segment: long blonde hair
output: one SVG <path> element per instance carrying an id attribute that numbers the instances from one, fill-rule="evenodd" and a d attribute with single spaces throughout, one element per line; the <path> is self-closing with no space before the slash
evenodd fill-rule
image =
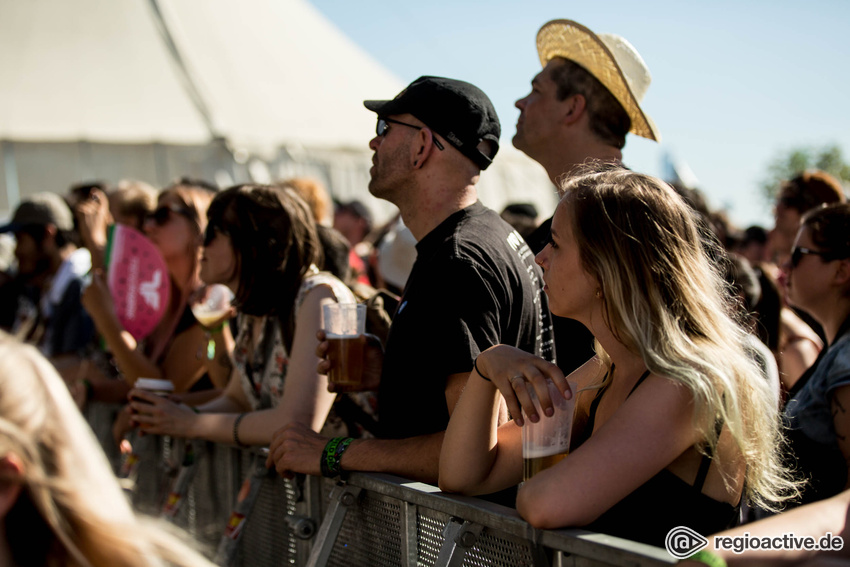
<path id="1" fill-rule="evenodd" d="M 602 293 L 606 323 L 620 343 L 640 355 L 651 372 L 684 384 L 692 393 L 695 408 L 694 425 L 706 442 L 700 449 L 714 455 L 719 440 L 714 421 L 719 419 L 729 430 L 746 464 L 746 492 L 751 503 L 768 508 L 798 494 L 797 486 L 781 463 L 779 450 L 782 443 L 779 412 L 768 382 L 744 348 L 746 330 L 730 317 L 733 300 L 717 266 L 725 252 L 700 229 L 694 213 L 671 187 L 659 180 L 612 165 L 592 164 L 562 184 L 563 198 L 572 219 L 583 268 L 598 280 Z M 603 362 L 608 359 L 597 342 Z"/>
<path id="2" fill-rule="evenodd" d="M 168 531 L 150 521 L 140 520 L 134 515 L 90 429 L 75 406 L 64 383 L 50 364 L 32 347 L 20 343 L 0 332 L 0 360 L 5 361 L 0 370 L 0 459 L 13 455 L 23 464 L 20 477 L 5 476 L 0 482 L 21 484 L 22 489 L 16 502 L 5 517 L 6 536 L 16 563 L 56 566 L 73 565 L 84 567 L 142 567 L 164 565 L 211 567 L 210 563 Z"/>

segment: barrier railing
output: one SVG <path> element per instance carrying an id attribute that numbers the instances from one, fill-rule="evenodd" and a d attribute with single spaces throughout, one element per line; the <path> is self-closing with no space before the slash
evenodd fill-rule
<path id="1" fill-rule="evenodd" d="M 301 475 L 288 480 L 265 468 L 265 451 L 243 450 L 211 443 L 150 436 L 134 439 L 134 455 L 121 466 L 115 465 L 138 510 L 163 517 L 187 531 L 220 566 L 272 567 L 278 565 L 368 567 L 395 566 L 413 567 L 476 566 L 587 566 L 608 565 L 653 566 L 675 564 L 673 558 L 662 549 L 583 530 L 537 530 L 521 519 L 515 510 L 478 499 L 440 493 L 436 487 L 386 475 L 353 473 L 345 483 L 337 484 L 327 479 Z M 112 440 L 103 430 L 115 408 L 95 404 L 86 411 L 99 439 Z"/>

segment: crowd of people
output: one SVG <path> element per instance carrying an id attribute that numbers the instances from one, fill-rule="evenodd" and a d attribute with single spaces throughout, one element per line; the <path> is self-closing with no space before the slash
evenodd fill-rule
<path id="1" fill-rule="evenodd" d="M 659 141 L 659 129 L 640 107 L 650 81 L 647 67 L 635 49 L 621 36 L 595 33 L 575 22 L 559 19 L 543 25 L 536 40 L 543 69 L 531 80 L 531 92 L 515 103 L 520 112 L 513 145 L 544 166 L 561 199 L 546 221 L 532 204 L 514 203 L 498 214 L 480 203 L 476 183 L 498 153 L 502 127 L 488 95 L 465 81 L 423 75 L 394 98 L 363 102 L 377 119 L 368 192 L 397 206 L 399 215 L 380 227 L 362 201 L 336 203 L 316 180 L 292 179 L 269 185 L 243 184 L 221 190 L 199 179 L 182 178 L 160 191 L 140 182 L 78 184 L 64 196 L 45 192 L 24 199 L 3 231 L 14 232 L 16 268 L 1 275 L 0 326 L 13 337 L 0 337 L 2 406 L 2 556 L 19 558 L 13 530 L 39 529 L 60 564 L 145 564 L 139 557 L 174 558 L 181 544 L 153 525 L 129 548 L 109 516 L 128 525 L 139 522 L 120 500 L 94 514 L 76 493 L 97 484 L 118 491 L 101 458 L 76 463 L 92 440 L 74 409 L 94 400 L 127 403 L 113 427 L 118 445 L 130 431 L 269 448 L 268 466 L 287 476 L 293 472 L 342 478 L 351 471 L 386 472 L 515 507 L 536 528 L 582 527 L 658 546 L 677 525 L 708 534 L 803 529 L 807 519 L 830 506 L 825 528 L 842 534 L 850 477 L 850 210 L 841 183 L 823 171 L 804 171 L 778 188 L 775 227 L 738 229 L 707 207 L 701 193 L 628 170 L 621 155 L 628 133 Z M 138 339 L 122 326 L 106 279 L 111 225 L 118 223 L 143 231 L 165 259 L 171 291 L 164 315 L 150 334 Z M 365 301 L 371 305 L 361 387 L 332 385 L 323 307 Z M 552 418 L 555 395 L 576 400 L 569 456 L 523 481 L 522 425 Z M 815 554 L 749 555 L 711 549 L 689 560 L 713 565 L 805 561 Z M 198 321 L 191 308 L 216 285 L 232 293 L 231 308 L 212 321 Z M 168 379 L 175 389 L 167 398 L 135 387 L 139 378 Z M 89 537 L 112 537 L 115 546 L 93 549 Z M 189 550 L 178 563 L 203 564 Z M 90 514 L 95 520 L 79 528 L 76 517 Z M 110 563 L 97 553 L 128 557 Z"/>

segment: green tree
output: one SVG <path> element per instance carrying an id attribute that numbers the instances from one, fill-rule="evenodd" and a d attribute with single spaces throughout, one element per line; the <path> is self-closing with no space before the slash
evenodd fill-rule
<path id="1" fill-rule="evenodd" d="M 809 147 L 801 147 L 782 152 L 769 163 L 766 175 L 760 185 L 766 199 L 771 203 L 775 200 L 782 181 L 792 178 L 807 169 L 819 169 L 827 172 L 839 179 L 846 188 L 850 183 L 850 165 L 844 158 L 841 148 L 837 145 L 832 145 L 821 148 Z"/>

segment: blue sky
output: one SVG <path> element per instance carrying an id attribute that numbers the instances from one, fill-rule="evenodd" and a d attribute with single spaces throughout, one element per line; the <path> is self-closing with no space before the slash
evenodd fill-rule
<path id="1" fill-rule="evenodd" d="M 481 87 L 492 98 L 503 125 L 503 144 L 513 135 L 518 114 L 512 103 L 527 93 L 530 81 L 540 68 L 535 45 L 536 31 L 549 19 L 566 18 L 580 22 L 596 32 L 618 33 L 630 41 L 646 60 L 654 79 L 642 106 L 659 127 L 663 137 L 661 145 L 630 135 L 623 155 L 631 168 L 659 175 L 664 151 L 689 164 L 713 207 L 726 207 L 737 224 L 772 224 L 770 207 L 757 189 L 768 164 L 777 153 L 793 147 L 838 144 L 850 160 L 850 115 L 846 104 L 850 97 L 850 42 L 846 39 L 850 22 L 850 2 L 844 0 L 675 2 L 671 0 L 556 2 L 547 0 L 467 2 L 444 0 L 416 3 L 381 0 L 310 0 L 313 5 L 350 38 L 406 84 L 424 73 L 467 80 Z M 396 94 L 375 92 L 375 98 Z"/>

